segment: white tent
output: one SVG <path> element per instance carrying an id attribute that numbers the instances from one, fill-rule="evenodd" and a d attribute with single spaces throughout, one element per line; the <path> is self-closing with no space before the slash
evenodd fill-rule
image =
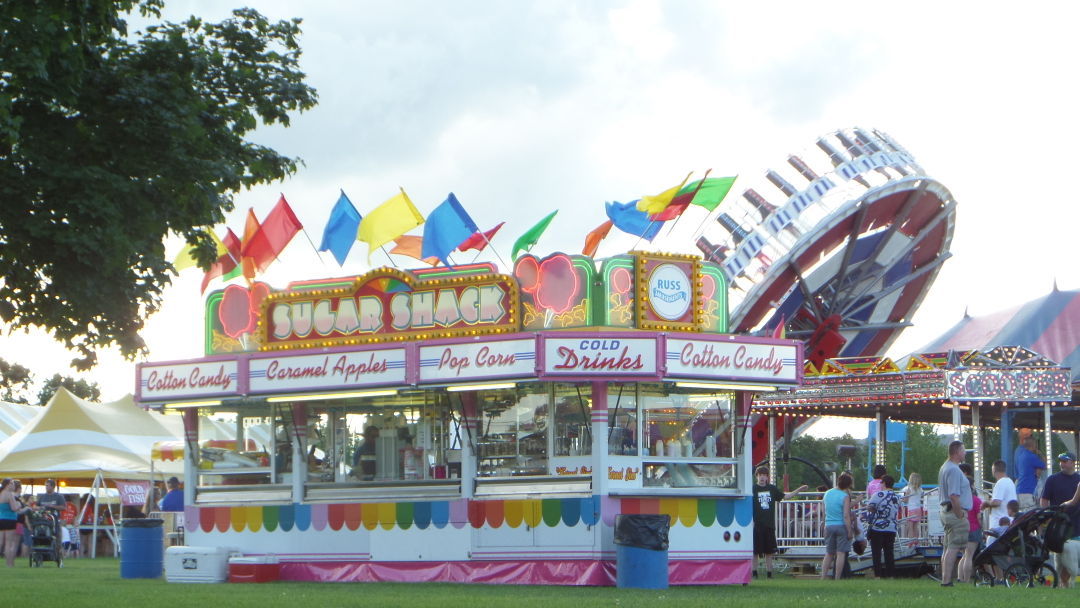
<path id="1" fill-rule="evenodd" d="M 151 469 L 150 455 L 153 444 L 158 441 L 180 438 L 128 398 L 106 404 L 98 404 L 79 399 L 61 387 L 39 414 L 0 444 L 0 472 L 3 476 L 28 478 L 55 477 L 92 479 L 100 472 L 106 479 L 129 479 L 146 478 Z M 173 463 L 168 472 L 177 473 L 182 471 L 181 463 Z"/>
<path id="2" fill-rule="evenodd" d="M 39 414 L 44 411 L 44 408 L 36 406 L 0 401 L 0 441 L 4 440 L 22 428 L 31 420 Z"/>

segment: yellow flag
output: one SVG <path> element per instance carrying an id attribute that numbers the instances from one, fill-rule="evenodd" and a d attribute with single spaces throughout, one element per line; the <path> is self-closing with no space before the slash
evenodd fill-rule
<path id="1" fill-rule="evenodd" d="M 173 264 L 177 272 L 181 271 L 185 269 L 198 266 L 195 258 L 192 245 L 185 243 L 185 245 L 175 258 Z M 227 248 L 215 233 L 209 229 L 205 229 L 215 243 L 217 253 L 216 257 L 219 258 L 227 253 Z"/>
<path id="2" fill-rule="evenodd" d="M 679 185 L 664 191 L 659 194 L 643 196 L 638 202 L 636 206 L 637 210 L 642 211 L 650 215 L 659 213 L 665 209 L 672 201 L 691 176 L 693 172 L 690 172 Z"/>
<path id="3" fill-rule="evenodd" d="M 415 207 L 403 189 L 399 194 L 392 197 L 368 213 L 362 218 L 358 231 L 357 240 L 367 243 L 369 248 L 369 260 L 372 251 L 402 235 L 423 223 L 424 218 Z"/>

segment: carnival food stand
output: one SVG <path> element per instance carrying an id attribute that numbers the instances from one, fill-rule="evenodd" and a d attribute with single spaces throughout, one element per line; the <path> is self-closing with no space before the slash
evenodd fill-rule
<path id="1" fill-rule="evenodd" d="M 671 515 L 670 580 L 672 584 L 747 583 L 752 563 L 750 440 L 745 433 L 752 392 L 798 386 L 802 372 L 801 344 L 793 340 L 727 335 L 727 285 L 721 268 L 694 257 L 635 252 L 603 260 L 560 254 L 519 257 L 511 275 L 499 274 L 490 263 L 408 271 L 381 268 L 358 277 L 292 283 L 285 289 L 231 286 L 207 298 L 207 356 L 197 360 L 145 363 L 138 367 L 138 400 L 147 407 L 183 412 L 186 432 L 185 511 L 188 545 L 235 547 L 246 554 L 275 554 L 285 579 L 334 581 L 430 581 L 609 585 L 614 583 L 613 519 L 620 513 Z M 275 447 L 199 458 L 198 417 L 213 417 L 236 425 L 237 446 L 247 446 L 244 430 L 268 424 Z"/>

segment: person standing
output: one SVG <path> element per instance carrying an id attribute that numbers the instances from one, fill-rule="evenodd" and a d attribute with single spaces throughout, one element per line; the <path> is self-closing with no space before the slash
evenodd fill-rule
<path id="1" fill-rule="evenodd" d="M 1037 443 L 1034 435 L 1027 435 L 1023 439 L 1015 454 L 1017 471 L 1016 490 L 1021 511 L 1025 511 L 1036 506 L 1034 495 L 1039 478 L 1047 468 L 1047 464 L 1037 455 Z"/>
<path id="2" fill-rule="evenodd" d="M 895 572 L 894 559 L 894 550 L 897 531 L 897 519 L 900 507 L 899 499 L 894 490 L 894 481 L 892 477 L 884 474 L 881 478 L 882 488 L 867 500 L 867 507 L 869 524 L 868 537 L 871 549 L 874 573 L 876 578 L 892 578 Z"/>
<path id="3" fill-rule="evenodd" d="M 871 481 L 867 485 L 865 497 L 868 499 L 872 497 L 878 492 L 882 490 L 884 486 L 882 480 L 887 471 L 885 465 L 877 464 L 873 468 Z"/>
<path id="4" fill-rule="evenodd" d="M 773 571 L 773 557 L 777 551 L 777 546 L 775 529 L 776 515 L 776 506 L 779 501 L 789 499 L 806 489 L 806 485 L 801 486 L 792 492 L 785 494 L 776 486 L 769 482 L 769 468 L 762 466 L 756 470 L 756 482 L 753 488 L 753 510 L 754 532 L 753 536 L 754 552 L 756 557 L 764 557 L 767 577 L 772 579 Z M 757 576 L 756 567 L 753 576 Z"/>
<path id="5" fill-rule="evenodd" d="M 825 514 L 825 553 L 821 568 L 821 578 L 826 579 L 830 567 L 834 567 L 833 579 L 837 580 L 841 579 L 848 552 L 851 548 L 852 539 L 857 535 L 852 515 L 851 500 L 849 492 L 853 484 L 853 477 L 845 472 L 839 476 L 836 487 L 825 492 L 823 499 Z"/>
<path id="6" fill-rule="evenodd" d="M 15 491 L 15 481 L 6 477 L 0 484 L 0 539 L 7 567 L 14 567 L 16 558 L 22 539 L 21 535 L 17 528 L 19 515 L 26 513 L 30 508 L 24 506 Z"/>
<path id="7" fill-rule="evenodd" d="M 1076 456 L 1069 451 L 1058 455 L 1060 471 L 1050 476 L 1046 481 L 1043 495 L 1040 501 L 1042 507 L 1063 505 L 1071 500 L 1080 487 L 1080 475 L 1076 471 Z M 1080 554 L 1080 507 L 1065 510 L 1072 522 L 1074 536 L 1066 542 L 1063 552 L 1055 554 L 1055 566 L 1061 577 L 1062 587 L 1071 587 L 1077 574 L 1077 558 Z"/>
<path id="8" fill-rule="evenodd" d="M 1008 508 L 1009 501 L 1018 500 L 1015 483 L 1006 475 L 1007 467 L 1005 460 L 996 460 L 992 466 L 992 471 L 996 480 L 990 498 L 982 504 L 982 509 L 989 510 L 988 521 L 996 523 L 1003 517 L 1009 517 Z"/>
<path id="9" fill-rule="evenodd" d="M 945 547 L 941 558 L 941 585 L 947 587 L 953 586 L 953 573 L 960 552 L 967 542 L 970 529 L 967 514 L 972 507 L 972 496 L 968 480 L 958 465 L 965 460 L 966 450 L 963 442 L 957 440 L 950 443 L 948 449 L 948 457 L 939 470 L 938 480 L 940 507 L 939 516 L 945 532 L 944 543 Z"/>
<path id="10" fill-rule="evenodd" d="M 166 483 L 168 491 L 161 501 L 160 509 L 164 512 L 178 512 L 184 510 L 184 498 L 180 483 L 177 477 L 173 476 L 168 479 Z"/>
<path id="11" fill-rule="evenodd" d="M 909 477 L 907 485 L 904 490 L 904 503 L 905 507 L 904 524 L 906 538 L 918 538 L 924 512 L 923 501 L 924 495 L 921 476 L 918 472 L 912 472 Z"/>
<path id="12" fill-rule="evenodd" d="M 982 502 L 976 490 L 973 475 L 973 469 L 968 463 L 963 462 L 959 466 L 968 479 L 972 495 L 972 507 L 966 512 L 969 526 L 968 541 L 964 547 L 963 554 L 959 564 L 958 577 L 959 582 L 970 582 L 974 571 L 974 565 L 973 561 L 978 547 L 983 539 L 983 532 L 979 518 Z"/>

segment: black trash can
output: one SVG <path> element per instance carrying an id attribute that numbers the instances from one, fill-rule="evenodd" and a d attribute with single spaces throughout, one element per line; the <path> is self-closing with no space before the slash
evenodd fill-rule
<path id="1" fill-rule="evenodd" d="M 668 556 L 670 521 L 670 515 L 653 515 L 621 514 L 616 517 L 614 536 L 616 547 L 616 585 L 620 588 L 666 589 L 669 583 Z"/>
<path id="2" fill-rule="evenodd" d="M 160 578 L 163 572 L 164 538 L 163 519 L 147 518 L 145 519 L 125 519 L 122 523 L 120 538 L 120 568 L 121 578 Z"/>

